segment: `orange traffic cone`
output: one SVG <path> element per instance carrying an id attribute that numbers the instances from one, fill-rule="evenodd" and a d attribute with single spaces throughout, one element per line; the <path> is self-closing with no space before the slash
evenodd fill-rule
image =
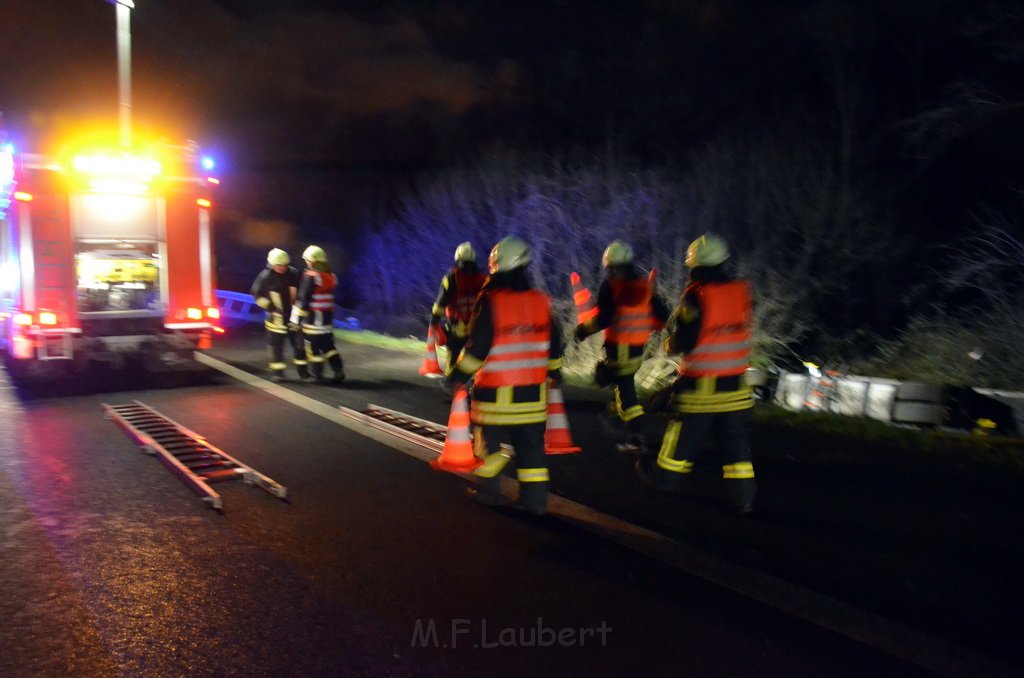
<path id="1" fill-rule="evenodd" d="M 444 375 L 437 360 L 436 345 L 436 337 L 433 325 L 429 325 L 426 346 L 426 355 L 422 364 L 419 369 L 419 374 L 428 377 L 438 377 Z"/>
<path id="2" fill-rule="evenodd" d="M 581 284 L 580 275 L 576 272 L 572 272 L 569 277 L 573 287 L 573 296 L 578 312 L 578 322 L 581 324 L 596 316 L 598 311 L 596 303 L 588 289 Z"/>
<path id="3" fill-rule="evenodd" d="M 656 279 L 657 273 L 655 268 L 652 268 L 649 272 L 648 278 L 653 294 L 655 291 Z M 654 330 L 660 330 L 664 328 L 665 324 L 652 315 L 651 317 Z"/>
<path id="4" fill-rule="evenodd" d="M 470 472 L 481 465 L 482 461 L 474 455 L 470 425 L 470 417 L 467 388 L 463 384 L 455 391 L 444 445 L 441 455 L 429 462 L 434 469 L 455 472 Z"/>
<path id="5" fill-rule="evenodd" d="M 570 433 L 564 402 L 560 388 L 554 384 L 550 384 L 548 390 L 548 402 L 545 438 L 545 453 L 551 455 L 568 454 L 581 452 L 581 448 L 573 444 Z"/>

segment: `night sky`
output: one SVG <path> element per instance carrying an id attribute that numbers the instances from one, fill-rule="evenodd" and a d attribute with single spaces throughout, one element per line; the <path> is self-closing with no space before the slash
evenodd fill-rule
<path id="1" fill-rule="evenodd" d="M 137 126 L 177 138 L 192 138 L 223 155 L 225 170 L 317 172 L 342 168 L 407 176 L 469 158 L 496 144 L 525 149 L 627 153 L 653 164 L 679 163 L 711 141 L 784 122 L 800 127 L 808 119 L 843 145 L 854 166 L 914 202 L 909 208 L 925 220 L 986 201 L 1007 201 L 1020 184 L 1024 126 L 1021 56 L 1024 52 L 1024 3 L 965 0 L 777 0 L 554 0 L 501 3 L 482 0 L 387 1 L 137 0 L 133 14 L 133 118 Z M 114 7 L 103 0 L 6 0 L 0 30 L 0 107 L 10 128 L 26 132 L 53 132 L 84 120 L 117 122 L 117 76 Z"/>

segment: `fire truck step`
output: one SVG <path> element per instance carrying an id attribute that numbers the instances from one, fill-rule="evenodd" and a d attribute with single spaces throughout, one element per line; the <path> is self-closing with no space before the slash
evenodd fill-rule
<path id="1" fill-rule="evenodd" d="M 280 499 L 287 499 L 287 488 L 258 472 L 210 444 L 201 436 L 138 401 L 126 404 L 116 405 L 103 404 L 104 416 L 113 422 L 146 451 L 155 454 L 159 460 L 212 508 L 222 510 L 223 503 L 220 495 L 211 488 L 208 484 L 238 479 L 257 485 Z"/>

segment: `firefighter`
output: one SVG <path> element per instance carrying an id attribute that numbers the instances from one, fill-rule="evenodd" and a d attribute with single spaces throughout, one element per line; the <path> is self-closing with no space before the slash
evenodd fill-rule
<path id="1" fill-rule="evenodd" d="M 438 344 L 446 346 L 448 353 L 447 372 L 451 369 L 465 344 L 468 331 L 468 322 L 476 299 L 486 279 L 485 275 L 481 273 L 476 262 L 476 252 L 470 242 L 463 242 L 456 249 L 454 255 L 454 264 L 441 281 L 441 285 L 432 309 L 430 323 L 439 339 Z"/>
<path id="2" fill-rule="evenodd" d="M 749 282 L 733 278 L 726 270 L 729 253 L 726 243 L 715 235 L 704 235 L 689 244 L 685 262 L 691 273 L 679 303 L 669 322 L 670 332 L 664 343 L 669 354 L 682 354 L 684 359 L 672 389 L 672 415 L 656 459 L 639 459 L 636 469 L 642 480 L 662 491 L 678 491 L 685 475 L 691 472 L 699 445 L 711 433 L 718 447 L 731 506 L 741 515 L 753 511 L 756 488 L 748 431 L 753 402 L 752 388 L 746 383 L 745 374 L 750 362 L 752 330 L 752 296 Z"/>
<path id="3" fill-rule="evenodd" d="M 294 366 L 300 379 L 305 380 L 310 378 L 302 337 L 295 325 L 286 321 L 286 315 L 294 303 L 300 278 L 297 269 L 290 265 L 289 253 L 275 247 L 268 252 L 267 265 L 258 275 L 251 288 L 251 293 L 256 302 L 265 312 L 265 327 L 270 358 L 268 367 L 273 381 L 279 382 L 284 380 L 286 365 L 284 358 L 284 346 L 286 342 L 291 346 Z"/>
<path id="4" fill-rule="evenodd" d="M 522 239 L 510 236 L 499 241 L 491 251 L 489 259 L 490 274 L 475 305 L 470 321 L 467 341 L 448 376 L 449 383 L 468 383 L 472 378 L 471 413 L 475 451 L 485 462 L 474 472 L 479 478 L 475 498 L 491 506 L 500 503 L 500 475 L 506 467 L 515 468 L 520 485 L 519 505 L 531 514 L 543 515 L 547 508 L 549 476 L 544 447 L 544 436 L 546 427 L 548 382 L 561 383 L 561 344 L 548 296 L 532 288 L 526 268 L 532 259 L 530 249 Z"/>
<path id="5" fill-rule="evenodd" d="M 318 384 L 340 384 L 345 378 L 342 359 L 334 344 L 333 325 L 334 291 L 338 282 L 328 263 L 325 251 L 317 245 L 309 245 L 302 254 L 306 268 L 303 273 L 292 312 L 292 321 L 299 325 L 304 339 L 307 358 L 313 376 Z M 329 382 L 325 377 L 325 362 L 333 369 L 333 376 Z"/>
<path id="6" fill-rule="evenodd" d="M 655 292 L 652 280 L 639 274 L 634 267 L 633 249 L 622 240 L 615 240 L 606 247 L 602 259 L 602 266 L 608 271 L 598 291 L 596 316 L 577 326 L 574 337 L 579 341 L 604 329 L 605 359 L 598 364 L 594 379 L 599 386 L 611 386 L 614 397 L 615 414 L 626 430 L 628 439 L 616 445 L 620 452 L 648 455 L 645 431 L 645 412 L 636 394 L 635 375 L 643 360 L 645 346 L 652 332 L 663 327 L 669 316 L 669 308 Z"/>

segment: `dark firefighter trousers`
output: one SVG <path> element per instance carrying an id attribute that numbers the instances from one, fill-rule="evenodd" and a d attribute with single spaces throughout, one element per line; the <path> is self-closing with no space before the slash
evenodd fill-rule
<path id="1" fill-rule="evenodd" d="M 611 383 L 614 400 L 615 413 L 631 435 L 644 435 L 644 412 L 637 395 L 635 383 L 635 371 L 628 374 L 611 376 Z"/>
<path id="2" fill-rule="evenodd" d="M 269 371 L 277 373 L 283 373 L 287 366 L 284 356 L 284 347 L 286 343 L 291 347 L 294 365 L 300 378 L 308 375 L 306 354 L 301 333 L 297 331 L 274 331 L 267 329 L 267 344 L 270 358 L 269 363 Z"/>
<path id="3" fill-rule="evenodd" d="M 730 502 L 735 508 L 752 504 L 756 494 L 756 482 L 754 476 L 749 438 L 749 423 L 752 409 L 727 412 L 675 413 L 669 423 L 664 436 L 654 471 L 655 481 L 659 488 L 668 491 L 678 491 L 683 481 L 692 470 L 695 461 L 702 461 L 702 456 L 699 446 L 711 436 L 714 440 L 719 454 Z"/>
<path id="4" fill-rule="evenodd" d="M 303 331 L 305 342 L 305 350 L 310 370 L 315 378 L 320 379 L 324 378 L 324 363 L 329 364 L 334 372 L 334 377 L 343 376 L 343 361 L 335 346 L 332 331 L 324 332 L 311 332 Z"/>
<path id="5" fill-rule="evenodd" d="M 477 445 L 484 444 L 488 453 L 498 453 L 503 444 L 514 448 L 514 459 L 504 468 L 504 473 L 510 473 L 510 469 L 515 469 L 520 489 L 519 503 L 528 511 L 539 514 L 546 512 L 548 496 L 549 476 L 544 446 L 546 423 L 507 425 L 488 425 L 475 427 Z M 477 488 L 481 498 L 496 503 L 500 500 L 501 473 L 492 478 L 479 478 Z"/>

